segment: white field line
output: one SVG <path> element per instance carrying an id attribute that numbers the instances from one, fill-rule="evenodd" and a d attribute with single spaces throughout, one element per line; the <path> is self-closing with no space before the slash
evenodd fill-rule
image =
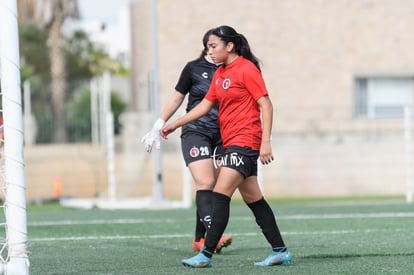
<path id="1" fill-rule="evenodd" d="M 38 238 L 30 238 L 30 242 L 37 242 L 72 241 L 105 240 L 147 239 L 170 238 L 191 238 L 192 234 L 167 234 L 163 235 L 123 235 L 101 236 L 52 237 Z M 77 220 L 32 222 L 27 225 L 34 227 L 39 226 L 86 225 L 96 225 L 117 224 L 128 224 L 151 223 L 172 223 L 177 221 L 173 219 L 120 219 L 112 220 L 109 219 L 105 220 L 86 220 L 88 221 Z M 361 213 L 359 214 L 346 214 L 296 215 L 279 216 L 278 219 L 291 220 L 316 219 L 338 219 L 361 218 L 401 218 L 414 217 L 414 213 Z M 322 231 L 314 231 L 282 232 L 283 235 L 336 235 L 353 234 L 357 233 L 368 234 L 375 232 L 385 232 L 385 229 L 367 229 L 365 230 L 344 230 Z M 258 236 L 262 234 L 259 230 L 258 232 L 244 233 L 230 233 L 234 236 Z M 233 217 L 230 219 L 243 220 L 253 219 L 252 217 Z M 399 229 L 395 229 L 395 231 L 399 231 Z"/>
<path id="2" fill-rule="evenodd" d="M 141 239 L 156 239 L 160 238 L 165 239 L 186 238 L 190 238 L 193 236 L 190 234 L 167 234 L 163 235 L 123 235 L 101 236 L 88 236 L 66 237 L 30 238 L 30 242 L 44 242 L 67 241 L 72 241 L 107 240 L 118 240 Z M 316 231 L 308 232 L 304 231 L 298 232 L 282 232 L 282 235 L 339 235 L 360 233 L 369 234 L 380 231 L 385 231 L 383 230 L 377 230 L 370 229 L 366 230 L 344 230 L 322 231 Z M 262 234 L 259 229 L 258 232 L 240 233 L 234 233 L 228 232 L 233 236 L 242 236 L 246 237 L 251 236 L 261 236 Z"/>
<path id="3" fill-rule="evenodd" d="M 414 212 L 404 212 L 398 213 L 386 212 L 384 213 L 371 213 L 333 214 L 314 214 L 292 215 L 285 215 L 277 216 L 277 220 L 304 220 L 327 219 L 341 219 L 364 218 L 410 218 L 414 217 Z M 43 226 L 51 226 L 74 225 L 96 225 L 119 224 L 129 224 L 152 223 L 174 223 L 178 221 L 174 219 L 105 219 L 102 220 L 73 220 L 53 221 L 49 221 L 29 222 L 28 226 L 32 227 Z M 230 217 L 231 220 L 250 220 L 255 218 L 253 216 L 245 217 Z"/>
<path id="4" fill-rule="evenodd" d="M 338 219 L 361 218 L 405 218 L 414 217 L 414 213 L 412 212 L 403 212 L 399 213 L 389 212 L 385 212 L 383 213 L 362 213 L 340 214 L 319 214 L 297 215 L 283 216 L 279 219 L 291 220 L 295 220 L 296 219 L 300 220 L 307 219 Z"/>

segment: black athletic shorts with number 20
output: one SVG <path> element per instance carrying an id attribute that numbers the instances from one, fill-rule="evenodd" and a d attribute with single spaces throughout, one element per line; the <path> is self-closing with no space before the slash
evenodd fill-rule
<path id="1" fill-rule="evenodd" d="M 182 151 L 185 162 L 187 166 L 192 162 L 204 159 L 216 159 L 223 155 L 224 151 L 222 144 L 221 136 L 218 134 L 206 132 L 202 133 L 195 131 L 191 131 L 187 130 L 182 133 L 181 138 L 181 143 Z"/>

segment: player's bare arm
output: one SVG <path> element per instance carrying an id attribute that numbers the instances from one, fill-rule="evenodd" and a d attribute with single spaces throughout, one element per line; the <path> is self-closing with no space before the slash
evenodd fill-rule
<path id="1" fill-rule="evenodd" d="M 260 150 L 260 155 L 259 157 L 262 164 L 270 164 L 274 159 L 271 147 L 271 136 L 273 117 L 273 106 L 271 101 L 268 96 L 264 96 L 256 100 L 261 109 L 262 115 L 262 140 Z"/>
<path id="2" fill-rule="evenodd" d="M 164 121 L 168 121 L 171 117 L 177 110 L 180 107 L 184 100 L 185 97 L 186 96 L 181 93 L 177 91 L 175 91 L 171 96 L 169 100 L 163 110 L 161 114 L 160 113 L 160 118 L 164 120 Z"/>
<path id="3" fill-rule="evenodd" d="M 188 123 L 196 120 L 205 115 L 213 108 L 214 105 L 215 104 L 205 99 L 203 99 L 197 106 L 183 116 L 172 122 L 167 124 L 161 129 L 160 133 L 162 138 L 166 139 L 169 134 L 173 132 L 178 128 Z"/>

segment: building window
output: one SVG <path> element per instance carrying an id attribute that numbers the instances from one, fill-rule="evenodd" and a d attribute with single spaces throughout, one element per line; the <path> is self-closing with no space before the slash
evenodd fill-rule
<path id="1" fill-rule="evenodd" d="M 405 106 L 413 107 L 414 89 L 414 79 L 410 77 L 360 77 L 355 79 L 355 86 L 354 107 L 356 118 L 380 119 L 389 118 L 400 118 L 404 116 L 404 110 Z"/>

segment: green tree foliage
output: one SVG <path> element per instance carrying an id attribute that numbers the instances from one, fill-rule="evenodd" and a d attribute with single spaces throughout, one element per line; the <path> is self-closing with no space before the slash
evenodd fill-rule
<path id="1" fill-rule="evenodd" d="M 20 26 L 20 47 L 21 55 L 23 59 L 22 66 L 22 80 L 30 79 L 32 82 L 35 81 L 38 83 L 43 80 L 44 81 L 50 81 L 50 64 L 47 47 L 44 46 L 47 44 L 48 33 L 46 29 L 42 29 L 32 24 L 27 23 Z"/>
<path id="2" fill-rule="evenodd" d="M 77 31 L 68 39 L 67 50 L 67 74 L 69 79 L 80 78 L 90 78 L 94 75 L 90 68 L 90 64 L 92 61 L 90 57 L 92 51 L 94 51 L 94 45 L 89 39 L 86 33 L 82 31 Z"/>
<path id="3" fill-rule="evenodd" d="M 68 39 L 67 48 L 67 68 L 68 78 L 76 78 L 98 76 L 102 75 L 105 71 L 109 71 L 115 74 L 123 74 L 126 70 L 120 61 L 111 58 L 105 51 L 105 50 L 99 47 L 90 41 L 88 35 L 82 31 L 77 31 Z"/>
<path id="4" fill-rule="evenodd" d="M 84 90 L 77 94 L 73 101 L 70 102 L 68 107 L 67 122 L 68 126 L 67 128 L 69 141 L 81 141 L 90 142 L 91 140 L 90 132 L 92 127 L 91 122 L 91 95 L 89 90 Z M 115 122 L 114 129 L 115 134 L 120 133 L 121 125 L 119 121 L 119 117 L 125 110 L 127 106 L 126 105 L 119 96 L 118 94 L 113 91 L 111 93 L 111 109 L 113 113 Z"/>
<path id="5" fill-rule="evenodd" d="M 90 108 L 89 81 L 92 77 L 99 76 L 105 71 L 109 71 L 113 74 L 121 73 L 125 74 L 128 70 L 124 68 L 120 62 L 109 57 L 107 53 L 89 40 L 88 35 L 82 31 L 76 31 L 65 40 L 66 62 L 66 70 L 67 84 L 65 96 L 66 108 L 66 122 L 68 137 L 68 141 L 73 142 L 90 140 Z M 21 68 L 22 82 L 29 79 L 31 86 L 31 92 L 32 108 L 38 125 L 39 135 L 36 142 L 46 143 L 53 142 L 53 136 L 54 128 L 53 123 L 54 117 L 51 102 L 51 89 L 50 64 L 47 45 L 48 34 L 47 30 L 28 23 L 25 23 L 20 26 L 20 37 L 22 64 Z M 120 110 L 125 110 L 125 104 L 114 92 L 112 98 L 112 105 L 115 118 L 115 131 L 119 134 L 120 126 L 118 120 Z"/>

